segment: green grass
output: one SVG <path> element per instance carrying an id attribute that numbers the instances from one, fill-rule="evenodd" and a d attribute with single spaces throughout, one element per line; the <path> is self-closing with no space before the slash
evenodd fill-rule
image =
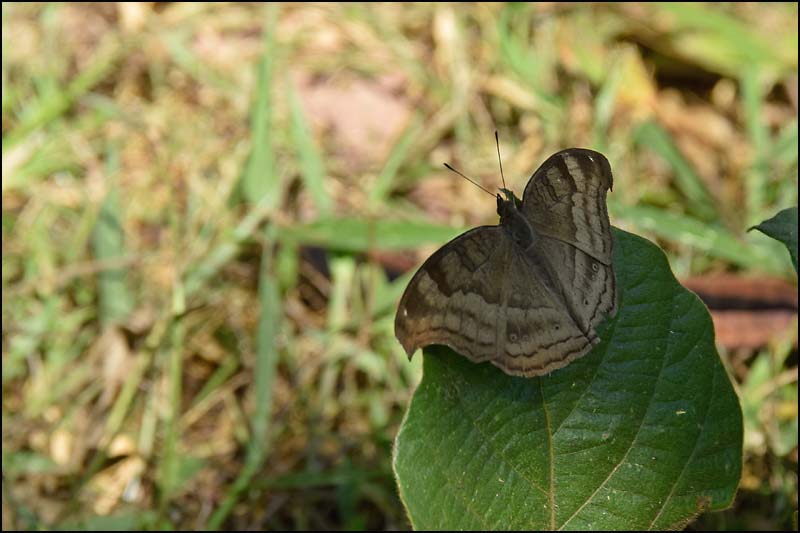
<path id="1" fill-rule="evenodd" d="M 394 308 L 415 266 L 439 245 L 470 226 L 496 222 L 493 201 L 441 167 L 447 161 L 489 188 L 500 183 L 492 132 L 499 130 L 506 180 L 518 193 L 531 173 L 549 154 L 572 145 L 600 149 L 611 162 L 616 181 L 608 202 L 613 224 L 659 242 L 679 277 L 725 271 L 797 281 L 784 247 L 746 229 L 797 203 L 797 4 L 509 5 L 382 4 L 269 5 L 223 4 L 94 5 L 5 3 L 3 7 L 3 217 L 3 527 L 75 527 L 360 529 L 409 528 L 390 470 L 391 445 L 421 371 L 419 357 L 409 363 L 393 334 Z M 693 528 L 788 528 L 797 505 L 796 391 L 796 335 L 773 340 L 756 353 L 727 353 L 746 411 L 746 461 L 742 488 L 732 510 L 702 518 Z"/>

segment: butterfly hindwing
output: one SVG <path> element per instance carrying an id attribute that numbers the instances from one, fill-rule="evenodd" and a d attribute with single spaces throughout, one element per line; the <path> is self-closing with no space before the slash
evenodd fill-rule
<path id="1" fill-rule="evenodd" d="M 545 374 L 563 366 L 591 350 L 593 341 L 572 319 L 559 294 L 559 289 L 549 276 L 544 265 L 536 263 L 517 248 L 512 248 L 511 258 L 507 275 L 509 282 L 505 310 L 506 324 L 505 346 L 491 362 L 510 374 L 528 377 Z"/>
<path id="2" fill-rule="evenodd" d="M 557 284 L 568 289 L 563 292 L 565 303 L 577 325 L 592 339 L 596 335 L 594 330 L 606 316 L 614 316 L 616 312 L 616 292 L 615 279 L 612 266 L 604 264 L 575 246 L 553 238 L 542 236 L 539 245 L 540 255 L 544 255 L 553 267 L 552 270 L 558 279 Z"/>

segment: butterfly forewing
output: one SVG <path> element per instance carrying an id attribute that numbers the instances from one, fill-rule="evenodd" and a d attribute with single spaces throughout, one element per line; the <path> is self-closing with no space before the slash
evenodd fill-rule
<path id="1" fill-rule="evenodd" d="M 499 226 L 484 226 L 469 231 L 452 240 L 437 251 L 423 264 L 412 279 L 401 298 L 395 321 L 395 333 L 409 356 L 418 348 L 431 344 L 447 344 L 474 361 L 481 361 L 494 357 L 496 344 L 496 314 L 502 299 L 502 287 L 498 282 L 504 271 L 503 263 L 491 259 L 507 252 L 508 245 Z"/>

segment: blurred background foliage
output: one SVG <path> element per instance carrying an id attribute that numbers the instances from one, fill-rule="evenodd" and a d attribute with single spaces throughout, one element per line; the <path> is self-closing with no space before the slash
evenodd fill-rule
<path id="1" fill-rule="evenodd" d="M 420 357 L 408 363 L 393 335 L 394 307 L 415 266 L 445 240 L 476 224 L 496 222 L 495 201 L 441 167 L 447 161 L 490 188 L 500 184 L 493 135 L 497 128 L 510 188 L 520 192 L 531 173 L 549 154 L 569 146 L 591 147 L 607 154 L 616 178 L 609 202 L 612 224 L 653 239 L 663 247 L 677 276 L 707 301 L 717 326 L 719 350 L 741 397 L 746 424 L 744 473 L 736 503 L 727 511 L 701 517 L 694 529 L 791 529 L 797 506 L 797 279 L 784 247 L 749 227 L 797 203 L 797 4 L 186 4 L 168 3 L 3 4 L 2 11 L 2 434 L 2 524 L 4 528 L 112 527 L 352 529 L 409 527 L 390 471 L 391 445 L 411 393 L 420 377 Z"/>

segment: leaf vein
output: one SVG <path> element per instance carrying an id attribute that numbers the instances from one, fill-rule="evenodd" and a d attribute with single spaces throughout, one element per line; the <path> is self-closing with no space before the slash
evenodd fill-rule
<path id="1" fill-rule="evenodd" d="M 594 498 L 618 470 L 625 461 L 633 448 L 641 432 L 648 413 L 652 406 L 653 401 L 656 395 L 657 385 L 665 368 L 670 351 L 668 342 L 667 349 L 663 355 L 661 366 L 658 374 L 653 382 L 654 383 L 652 392 L 646 408 L 643 413 L 638 429 L 625 454 L 615 466 L 611 470 L 606 478 L 586 500 L 558 529 L 563 530 L 568 523 L 578 515 Z M 671 298 L 673 308 L 675 304 L 675 297 Z"/>
<path id="2" fill-rule="evenodd" d="M 706 429 L 708 417 L 713 401 L 715 389 L 717 385 L 717 371 L 712 370 L 712 378 L 711 391 L 703 419 L 703 423 L 700 430 L 696 436 L 694 446 L 683 467 L 680 474 L 676 478 L 670 491 L 659 510 L 648 527 L 648 530 L 652 530 L 653 526 L 660 517 L 674 493 L 689 464 L 691 463 L 696 453 L 702 436 Z"/>
<path id="3" fill-rule="evenodd" d="M 476 419 L 472 417 L 467 417 L 472 426 L 490 446 L 500 459 L 510 467 L 510 469 L 518 475 L 533 487 L 547 496 L 548 492 L 544 488 L 540 486 L 527 476 L 517 469 L 515 463 L 506 456 L 501 449 L 496 447 L 493 439 L 483 432 L 478 424 Z M 464 408 L 463 412 L 470 413 L 462 399 L 461 389 L 454 383 L 454 387 L 456 392 L 455 396 L 459 403 Z M 447 372 L 450 372 L 449 367 Z"/>

